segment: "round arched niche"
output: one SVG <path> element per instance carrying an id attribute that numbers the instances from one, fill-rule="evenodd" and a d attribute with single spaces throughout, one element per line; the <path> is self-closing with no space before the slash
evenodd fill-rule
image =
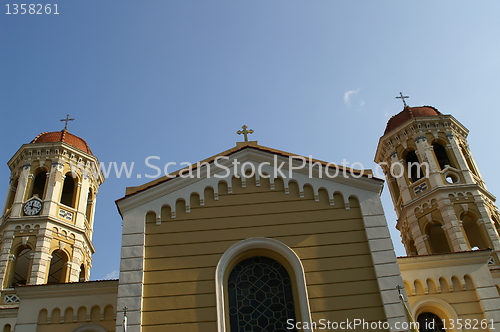
<path id="1" fill-rule="evenodd" d="M 228 271 L 232 269 L 237 262 L 249 257 L 263 255 L 276 260 L 289 269 L 289 274 L 295 284 L 295 289 L 297 297 L 299 309 L 297 318 L 303 322 L 311 322 L 310 310 L 305 280 L 305 276 L 302 264 L 296 253 L 289 247 L 285 244 L 275 239 L 259 237 L 255 237 L 246 239 L 236 243 L 226 250 L 219 260 L 216 270 L 216 277 L 215 275 L 218 321 L 218 332 L 226 332 L 226 308 L 224 290 L 225 277 Z"/>
<path id="2" fill-rule="evenodd" d="M 454 308 L 447 302 L 440 298 L 435 296 L 429 296 L 429 295 L 419 299 L 412 304 L 412 316 L 416 318 L 425 313 L 429 313 L 433 314 L 437 316 L 442 320 L 446 320 L 447 321 L 451 320 L 458 321 L 458 315 Z M 454 331 L 458 330 L 451 328 L 446 330 L 447 332 Z"/>
<path id="3" fill-rule="evenodd" d="M 88 323 L 80 326 L 71 331 L 74 332 L 106 332 L 109 331 L 100 325 L 92 323 Z"/>

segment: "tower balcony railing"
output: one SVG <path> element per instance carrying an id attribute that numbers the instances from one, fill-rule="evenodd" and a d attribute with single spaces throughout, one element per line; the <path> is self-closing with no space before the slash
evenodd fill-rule
<path id="1" fill-rule="evenodd" d="M 75 221 L 77 210 L 61 203 L 58 203 L 57 216 L 62 219 L 70 223 L 75 223 Z"/>
<path id="2" fill-rule="evenodd" d="M 425 191 L 426 191 L 430 188 L 429 185 L 428 179 L 424 177 L 416 181 L 409 186 L 410 192 L 412 199 L 413 199 L 418 196 Z"/>

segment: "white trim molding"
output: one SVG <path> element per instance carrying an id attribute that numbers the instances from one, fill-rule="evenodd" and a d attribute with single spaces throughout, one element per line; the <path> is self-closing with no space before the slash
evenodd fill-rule
<path id="1" fill-rule="evenodd" d="M 425 312 L 430 312 L 438 316 L 442 320 L 451 320 L 457 323 L 459 317 L 455 310 L 449 303 L 442 299 L 434 296 L 426 296 L 421 298 L 414 302 L 411 309 L 413 317 L 416 322 L 419 315 Z M 457 332 L 461 332 L 463 329 L 451 328 L 450 330 L 449 326 L 447 331 Z"/>
<path id="2" fill-rule="evenodd" d="M 396 288 L 399 285 L 404 286 L 403 280 L 393 247 L 386 219 L 382 207 L 379 194 L 365 192 L 363 196 L 358 196 L 362 213 L 366 233 L 379 289 L 387 321 L 391 327 L 391 332 L 397 332 L 401 330 L 394 328 L 397 326 L 396 322 L 401 322 L 406 320 L 404 310 L 399 299 L 398 292 Z M 402 293 L 405 294 L 404 288 Z"/>
<path id="3" fill-rule="evenodd" d="M 256 249 L 261 250 L 267 250 L 275 252 L 287 260 L 292 267 L 293 271 L 289 271 L 295 276 L 296 288 L 298 297 L 295 301 L 299 303 L 300 315 L 299 319 L 306 326 L 311 326 L 311 318 L 304 270 L 300 259 L 292 249 L 283 243 L 275 239 L 258 237 L 243 240 L 233 245 L 224 252 L 217 265 L 215 279 L 217 306 L 217 314 L 218 332 L 226 332 L 226 314 L 224 288 L 226 287 L 225 282 L 225 275 L 235 257 L 247 251 Z M 309 329 L 304 329 L 304 331 L 313 331 Z"/>
<path id="4" fill-rule="evenodd" d="M 87 323 L 89 324 L 85 324 L 74 329 L 72 332 L 107 332 L 107 330 L 105 328 L 100 325 L 92 323 Z"/>

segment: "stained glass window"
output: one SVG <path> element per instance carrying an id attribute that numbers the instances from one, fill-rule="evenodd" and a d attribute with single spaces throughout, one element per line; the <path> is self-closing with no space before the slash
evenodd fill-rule
<path id="1" fill-rule="evenodd" d="M 291 280 L 287 270 L 277 261 L 267 257 L 257 256 L 242 261 L 234 267 L 229 276 L 228 281 L 229 311 L 231 332 L 284 332 L 297 331 L 289 328 L 292 326 L 286 322 L 291 319 L 295 324 L 295 307 L 293 299 Z"/>
<path id="2" fill-rule="evenodd" d="M 419 331 L 422 332 L 426 332 L 445 331 L 442 320 L 436 315 L 432 313 L 428 312 L 424 312 L 418 316 L 417 320 L 419 324 Z"/>

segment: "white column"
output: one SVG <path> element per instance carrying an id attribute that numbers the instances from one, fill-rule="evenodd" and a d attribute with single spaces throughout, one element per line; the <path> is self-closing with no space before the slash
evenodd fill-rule
<path id="1" fill-rule="evenodd" d="M 47 190 L 44 202 L 44 209 L 43 214 L 56 215 L 60 196 L 61 195 L 63 176 L 62 177 L 63 164 L 59 160 L 55 160 L 52 162 L 50 176 L 47 185 Z"/>
<path id="2" fill-rule="evenodd" d="M 25 164 L 19 178 L 18 189 L 15 196 L 14 203 L 12 207 L 11 217 L 20 217 L 22 209 L 22 205 L 24 201 L 24 197 L 28 188 L 30 172 L 31 168 L 31 164 Z"/>
<path id="3" fill-rule="evenodd" d="M 405 177 L 406 172 L 404 162 L 403 160 L 399 160 L 396 151 L 393 151 L 390 156 L 390 166 L 389 173 L 392 169 L 394 173 L 403 172 L 400 174 L 393 174 L 402 176 L 396 177 L 397 184 L 399 188 L 401 197 L 403 202 L 407 202 L 411 199 L 411 195 L 408 188 L 407 180 Z M 401 166 L 392 166 L 398 164 Z"/>
<path id="4" fill-rule="evenodd" d="M 14 179 L 10 179 L 9 185 L 6 196 L 4 204 L 4 209 L 11 209 L 12 206 L 7 206 L 9 200 L 14 194 L 14 199 L 17 191 L 17 188 L 12 185 L 13 184 L 15 180 Z M 14 203 L 14 201 L 11 202 Z"/>
<path id="5" fill-rule="evenodd" d="M 79 193 L 79 198 L 76 206 L 77 210 L 76 221 L 76 225 L 79 227 L 84 228 L 86 216 L 86 212 L 88 196 L 90 183 L 90 179 L 88 175 L 82 174 L 82 179 L 78 187 Z"/>
<path id="6" fill-rule="evenodd" d="M 457 160 L 458 164 L 458 168 L 463 171 L 462 173 L 464 177 L 466 183 L 475 183 L 470 172 L 469 171 L 467 164 L 465 160 L 466 157 L 462 154 L 461 149 L 458 144 L 452 132 L 448 131 L 446 135 L 450 143 L 450 147 Z"/>

